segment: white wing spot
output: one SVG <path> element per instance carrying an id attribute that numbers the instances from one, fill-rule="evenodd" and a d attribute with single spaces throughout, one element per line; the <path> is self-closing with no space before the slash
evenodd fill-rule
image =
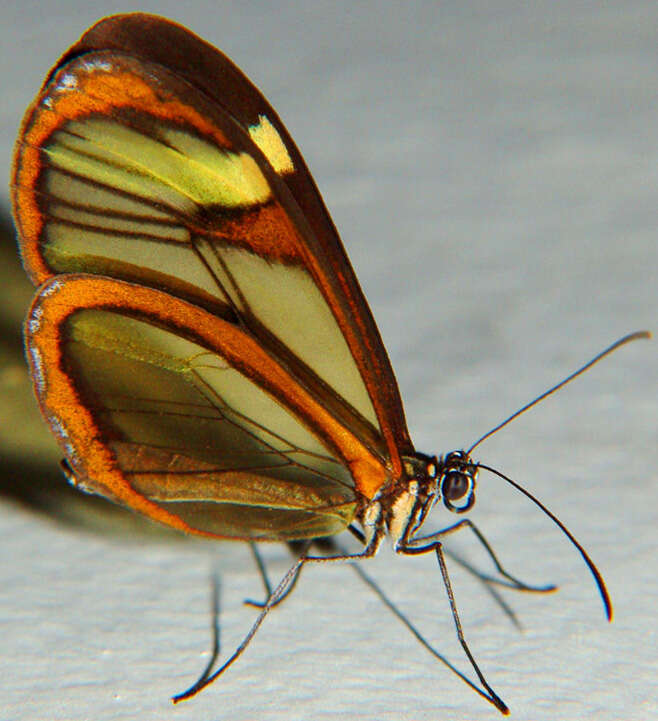
<path id="1" fill-rule="evenodd" d="M 56 91 L 66 91 L 75 89 L 77 85 L 77 78 L 72 73 L 67 73 L 63 75 L 56 87 Z"/>
<path id="2" fill-rule="evenodd" d="M 33 347 L 29 350 L 31 361 L 31 373 L 37 394 L 41 397 L 45 394 L 46 388 L 46 383 L 41 353 L 38 349 Z"/>
<path id="3" fill-rule="evenodd" d="M 96 60 L 87 60 L 82 63 L 82 68 L 86 71 L 90 73 L 96 71 L 103 71 L 108 72 L 112 71 L 113 67 L 111 63 L 106 60 L 94 59 Z"/>
<path id="4" fill-rule="evenodd" d="M 41 291 L 40 296 L 42 298 L 46 298 L 52 295 L 61 289 L 63 281 L 58 279 L 51 282 Z"/>
<path id="5" fill-rule="evenodd" d="M 38 306 L 33 310 L 31 315 L 28 321 L 28 330 L 31 335 L 37 334 L 41 327 L 41 321 L 43 314 L 42 308 Z"/>

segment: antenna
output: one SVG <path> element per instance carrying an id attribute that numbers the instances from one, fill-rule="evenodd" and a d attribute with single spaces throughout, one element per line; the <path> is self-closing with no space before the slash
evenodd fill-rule
<path id="1" fill-rule="evenodd" d="M 607 619 L 611 623 L 613 614 L 611 601 L 604 581 L 599 571 L 583 547 L 561 521 L 541 502 L 527 490 L 507 476 L 492 467 L 478 463 L 477 466 L 494 474 L 506 481 L 526 496 L 542 510 L 563 532 L 577 549 L 587 565 L 595 580 L 605 608 Z"/>
<path id="2" fill-rule="evenodd" d="M 652 334 L 648 331 L 639 331 L 627 335 L 618 340 L 598 354 L 583 366 L 518 410 L 486 433 L 475 442 L 466 452 L 467 456 L 471 454 L 473 450 L 485 440 L 497 432 L 513 420 L 533 407 L 550 395 L 566 385 L 594 365 L 599 361 L 620 347 L 630 342 L 640 339 L 650 339 Z"/>

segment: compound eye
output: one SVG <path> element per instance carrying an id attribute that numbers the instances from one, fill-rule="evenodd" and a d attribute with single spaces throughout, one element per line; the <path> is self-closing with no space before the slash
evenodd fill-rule
<path id="1" fill-rule="evenodd" d="M 452 471 L 447 473 L 443 481 L 442 488 L 443 497 L 451 501 L 457 501 L 464 497 L 469 490 L 470 484 L 468 477 L 464 473 L 457 471 Z"/>
<path id="2" fill-rule="evenodd" d="M 444 476 L 441 487 L 444 504 L 453 512 L 461 513 L 471 508 L 474 502 L 474 496 L 473 479 L 470 475 L 460 471 L 450 471 Z M 463 503 L 455 505 L 454 501 L 460 501 L 465 498 Z"/>

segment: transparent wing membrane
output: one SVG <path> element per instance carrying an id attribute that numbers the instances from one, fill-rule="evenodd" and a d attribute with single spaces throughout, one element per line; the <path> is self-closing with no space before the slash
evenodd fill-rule
<path id="1" fill-rule="evenodd" d="M 59 321 L 52 318 L 50 309 L 67 302 L 56 280 L 33 306 L 28 345 L 34 359 L 50 352 L 48 343 L 57 343 L 58 367 L 42 384 L 42 404 L 47 407 L 51 422 L 73 447 L 72 466 L 86 488 L 113 498 L 118 492 L 104 484 L 105 473 L 89 466 L 84 456 L 90 443 L 76 437 L 75 409 L 62 409 L 52 402 L 61 400 L 60 387 L 70 387 L 93 420 L 93 428 L 77 431 L 92 437 L 109 453 L 104 463 L 117 467 L 126 486 L 169 513 L 175 514 L 195 531 L 226 537 L 284 540 L 337 533 L 352 521 L 355 505 L 354 482 L 349 468 L 339 453 L 283 401 L 269 393 L 234 361 L 190 339 L 191 329 L 165 327 L 130 308 L 69 308 Z M 145 290 L 152 304 L 177 304 L 176 298 Z M 83 277 L 80 287 L 102 290 L 95 278 Z M 107 280 L 104 286 L 111 291 L 119 283 Z M 180 317 L 185 318 L 187 306 L 181 306 Z"/>

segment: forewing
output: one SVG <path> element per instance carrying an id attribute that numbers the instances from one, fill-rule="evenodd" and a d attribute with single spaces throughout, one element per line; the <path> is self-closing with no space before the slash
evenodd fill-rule
<path id="1" fill-rule="evenodd" d="M 25 120 L 15 162 L 14 205 L 25 265 L 36 284 L 56 273 L 92 272 L 149 285 L 200 305 L 247 331 L 344 425 L 352 430 L 395 474 L 401 453 L 411 450 L 401 404 L 385 349 L 341 244 L 308 171 L 278 117 L 257 90 L 224 55 L 179 26 L 151 16 L 135 15 L 108 19 L 91 29 L 57 66 Z"/>

